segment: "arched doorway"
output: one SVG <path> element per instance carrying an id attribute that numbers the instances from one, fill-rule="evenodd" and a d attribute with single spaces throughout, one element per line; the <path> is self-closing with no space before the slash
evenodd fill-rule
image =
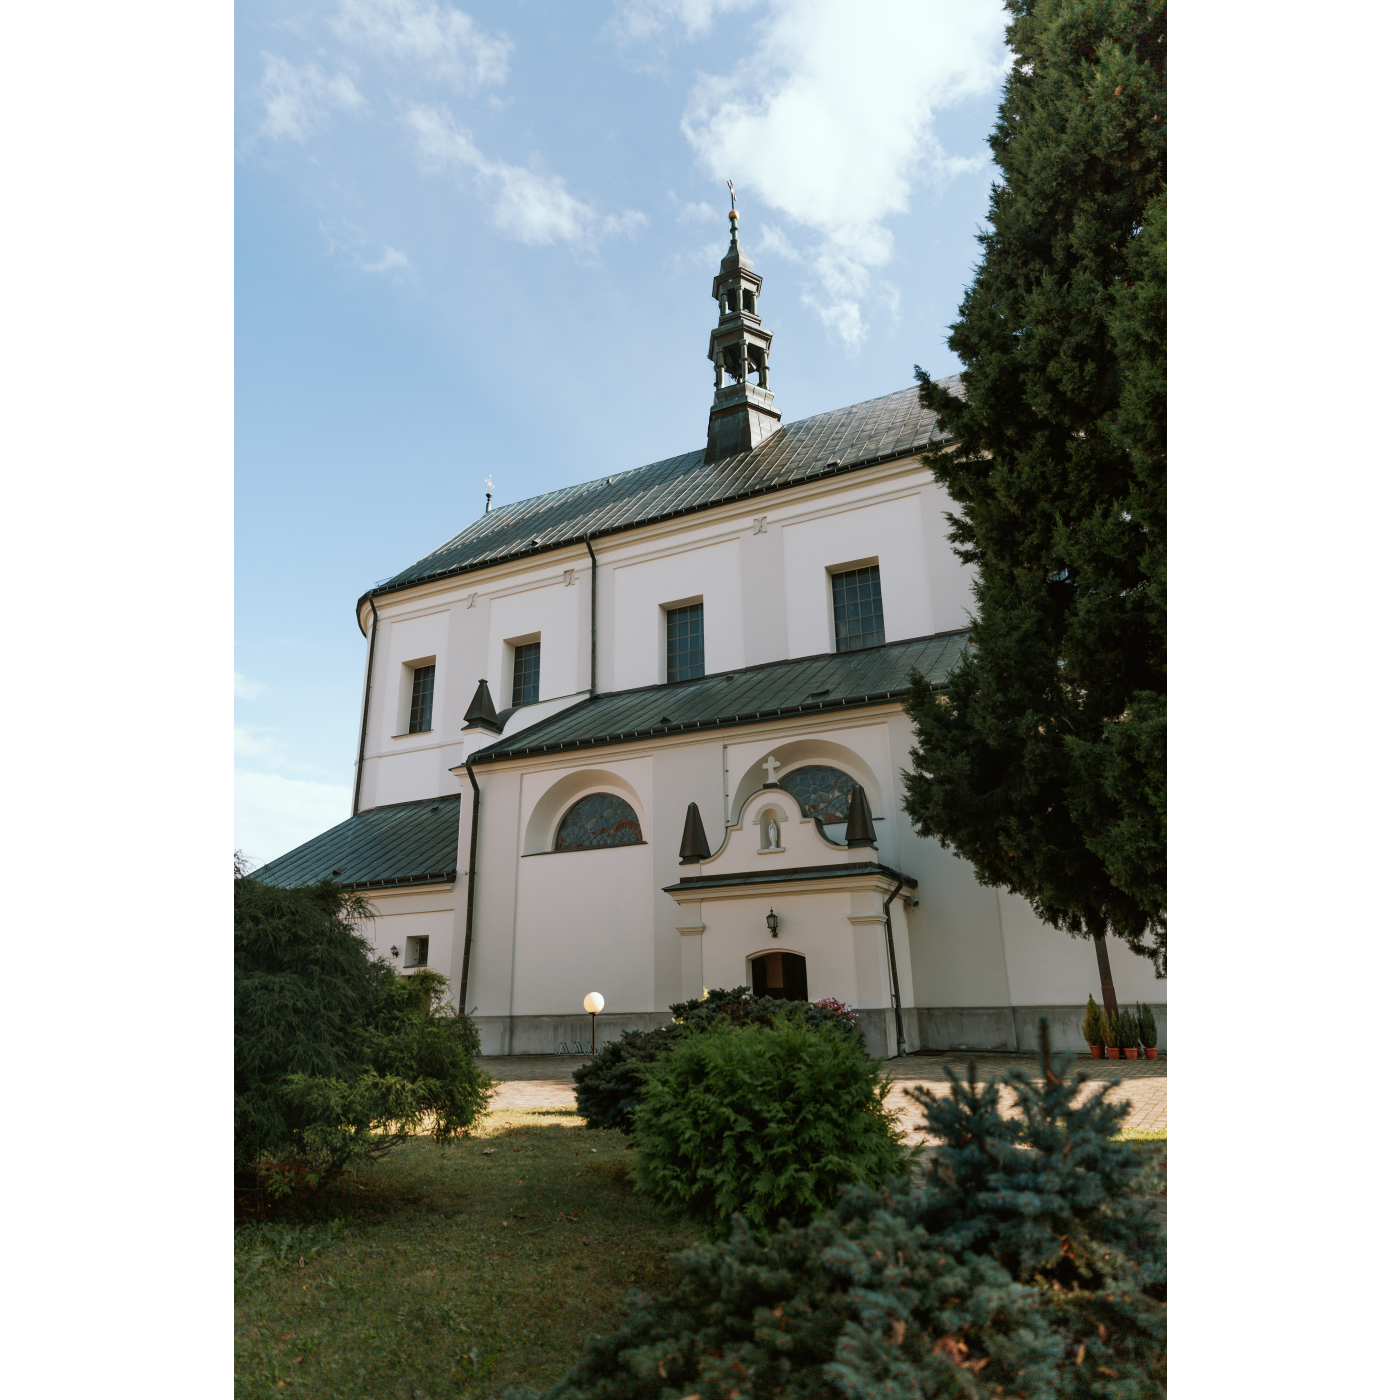
<path id="1" fill-rule="evenodd" d="M 806 958 L 796 953 L 774 951 L 753 956 L 750 960 L 753 996 L 798 1001 L 808 1001 Z"/>

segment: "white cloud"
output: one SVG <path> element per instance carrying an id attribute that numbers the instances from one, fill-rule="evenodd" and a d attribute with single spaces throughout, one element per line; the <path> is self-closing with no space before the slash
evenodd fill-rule
<path id="1" fill-rule="evenodd" d="M 234 751 L 236 757 L 262 762 L 280 761 L 284 756 L 283 746 L 276 737 L 277 732 L 273 727 L 251 724 L 239 721 L 234 726 Z"/>
<path id="2" fill-rule="evenodd" d="M 723 75 L 702 75 L 692 90 L 681 128 L 715 181 L 733 178 L 743 207 L 746 191 L 810 232 L 818 241 L 805 255 L 817 279 L 807 298 L 829 329 L 854 350 L 869 332 L 864 310 L 872 299 L 890 304 L 893 290 L 872 275 L 891 260 L 894 240 L 884 221 L 908 210 L 912 185 L 982 168 L 985 160 L 947 156 L 933 131 L 935 111 L 997 87 L 1007 67 L 1001 0 L 889 0 L 857 21 L 843 0 L 775 0 L 745 58 Z"/>
<path id="3" fill-rule="evenodd" d="M 350 786 L 286 778 L 275 774 L 235 771 L 235 844 L 255 867 L 286 853 L 315 836 L 348 819 L 352 797 Z"/>
<path id="4" fill-rule="evenodd" d="M 448 112 L 415 105 L 408 110 L 405 120 L 417 136 L 420 156 L 428 169 L 463 167 L 473 172 L 493 194 L 493 220 L 502 231 L 525 244 L 539 245 L 563 242 L 587 246 L 600 235 L 634 234 L 647 223 L 645 215 L 630 209 L 606 216 L 569 193 L 562 177 L 487 158 L 476 146 L 469 132 L 462 130 Z"/>
<path id="5" fill-rule="evenodd" d="M 234 676 L 234 690 L 235 698 L 249 700 L 259 700 L 268 693 L 268 686 L 235 671 Z"/>
<path id="6" fill-rule="evenodd" d="M 323 122 L 330 108 L 354 110 L 366 104 L 349 75 L 343 72 L 328 77 L 314 62 L 298 68 L 277 55 L 263 53 L 264 74 L 258 91 L 266 110 L 259 132 L 273 139 L 287 138 L 302 142 Z"/>
<path id="7" fill-rule="evenodd" d="M 696 223 L 709 224 L 717 228 L 723 225 L 724 217 L 716 207 L 704 202 L 687 202 L 679 200 L 673 192 L 668 192 L 669 197 L 678 208 L 677 223 Z"/>
<path id="8" fill-rule="evenodd" d="M 693 40 L 708 32 L 716 15 L 751 8 L 756 0 L 620 0 L 611 28 L 620 38 L 630 41 L 642 41 L 659 38 L 678 24 L 683 30 L 686 38 Z"/>
<path id="9" fill-rule="evenodd" d="M 752 246 L 755 255 L 771 254 L 789 260 L 800 261 L 801 256 L 784 231 L 779 227 L 765 224 L 761 226 L 758 242 Z"/>
<path id="10" fill-rule="evenodd" d="M 359 43 L 383 55 L 392 55 L 418 64 L 434 78 L 476 87 L 505 83 L 509 70 L 508 59 L 513 46 L 507 35 L 485 33 L 469 15 L 449 5 L 439 5 L 433 0 L 341 0 L 340 10 L 331 27 L 346 42 Z"/>
<path id="11" fill-rule="evenodd" d="M 381 273 L 396 269 L 407 269 L 410 264 L 407 255 L 389 245 L 385 245 L 382 257 L 376 263 L 361 262 L 360 266 L 363 271 L 374 273 Z"/>

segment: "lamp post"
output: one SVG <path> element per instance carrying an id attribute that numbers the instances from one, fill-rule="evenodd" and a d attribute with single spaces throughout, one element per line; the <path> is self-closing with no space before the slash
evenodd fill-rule
<path id="1" fill-rule="evenodd" d="M 770 906 L 770 911 L 765 921 L 772 937 L 776 940 L 779 924 L 779 919 Z"/>
<path id="2" fill-rule="evenodd" d="M 590 1054 L 596 1056 L 596 1015 L 604 1009 L 605 1001 L 601 993 L 593 992 L 586 996 L 583 1003 L 585 1011 L 589 1013 L 592 1019 Z"/>

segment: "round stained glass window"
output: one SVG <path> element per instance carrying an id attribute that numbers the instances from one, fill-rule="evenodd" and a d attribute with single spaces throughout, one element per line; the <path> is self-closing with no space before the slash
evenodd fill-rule
<path id="1" fill-rule="evenodd" d="M 854 780 L 844 772 L 827 766 L 809 765 L 794 770 L 779 777 L 779 785 L 798 801 L 804 816 L 817 818 L 825 823 L 838 824 L 846 821 L 849 813 L 849 801 L 855 785 Z"/>
<path id="2" fill-rule="evenodd" d="M 642 843 L 643 839 L 640 824 L 635 811 L 625 800 L 611 793 L 594 793 L 580 800 L 569 809 L 559 826 L 554 847 L 555 851 L 571 851 Z"/>

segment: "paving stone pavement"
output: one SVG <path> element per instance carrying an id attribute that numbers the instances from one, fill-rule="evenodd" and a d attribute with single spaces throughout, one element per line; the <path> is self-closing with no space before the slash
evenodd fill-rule
<path id="1" fill-rule="evenodd" d="M 950 1066 L 965 1074 L 970 1062 L 975 1065 L 980 1080 L 996 1077 L 1014 1066 L 1035 1075 L 1040 1067 L 1037 1055 L 963 1051 L 959 1052 L 923 1052 L 887 1062 L 886 1070 L 896 1082 L 887 1103 L 898 1112 L 901 1124 L 914 1141 L 927 1142 L 921 1133 L 923 1109 L 903 1091 L 917 1084 L 938 1095 L 950 1092 L 943 1069 Z M 580 1057 L 533 1056 L 487 1057 L 482 1062 L 498 1084 L 492 1108 L 574 1107 L 575 1101 L 572 1072 L 583 1061 Z M 1167 1059 L 1126 1061 L 1095 1060 L 1085 1055 L 1076 1057 L 1074 1071 L 1088 1075 L 1086 1091 L 1101 1083 L 1110 1083 L 1109 1101 L 1128 1101 L 1133 1109 L 1124 1126 L 1146 1129 L 1167 1128 Z"/>

